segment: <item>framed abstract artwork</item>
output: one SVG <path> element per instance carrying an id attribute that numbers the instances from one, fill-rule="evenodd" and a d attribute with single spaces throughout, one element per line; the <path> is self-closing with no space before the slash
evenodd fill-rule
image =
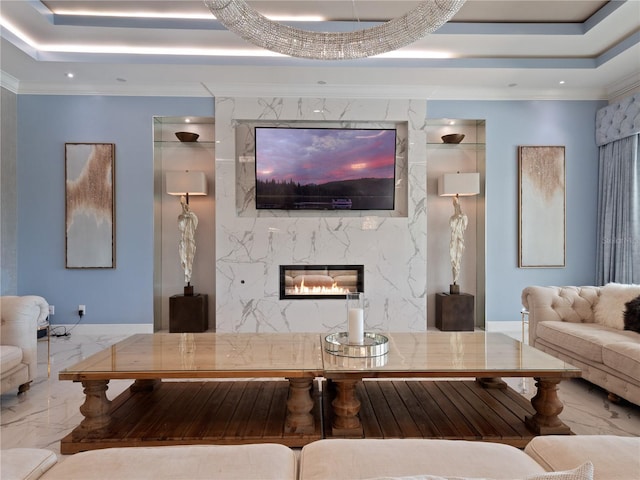
<path id="1" fill-rule="evenodd" d="M 65 232 L 65 265 L 67 269 L 84 268 L 115 268 L 115 144 L 107 143 L 65 143 L 65 217 L 66 221 Z"/>
<path id="2" fill-rule="evenodd" d="M 566 226 L 565 150 L 565 146 L 518 146 L 519 170 L 519 254 L 518 267 L 523 268 L 535 268 L 564 267 L 566 259 Z"/>

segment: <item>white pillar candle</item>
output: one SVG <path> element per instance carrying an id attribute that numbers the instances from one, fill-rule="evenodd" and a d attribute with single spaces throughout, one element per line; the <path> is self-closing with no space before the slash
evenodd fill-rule
<path id="1" fill-rule="evenodd" d="M 364 341 L 364 312 L 362 308 L 350 308 L 348 311 L 348 340 L 350 344 L 362 344 Z"/>

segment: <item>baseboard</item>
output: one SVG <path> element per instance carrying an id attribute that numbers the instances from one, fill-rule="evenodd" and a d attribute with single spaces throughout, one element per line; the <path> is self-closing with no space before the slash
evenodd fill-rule
<path id="1" fill-rule="evenodd" d="M 486 329 L 489 332 L 502 333 L 526 344 L 528 344 L 528 322 L 523 323 L 522 321 L 494 321 L 490 322 L 487 322 Z"/>
<path id="2" fill-rule="evenodd" d="M 522 331 L 522 321 L 486 321 L 486 331 L 493 332 L 507 332 Z"/>
<path id="3" fill-rule="evenodd" d="M 130 335 L 140 333 L 153 333 L 153 324 L 78 324 L 74 326 L 73 324 L 51 324 L 51 334 L 69 332 L 76 335 Z"/>

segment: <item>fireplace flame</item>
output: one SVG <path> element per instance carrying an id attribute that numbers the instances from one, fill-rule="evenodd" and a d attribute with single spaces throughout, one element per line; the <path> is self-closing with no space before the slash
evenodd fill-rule
<path id="1" fill-rule="evenodd" d="M 350 292 L 349 288 L 339 287 L 335 282 L 331 287 L 321 286 L 314 286 L 308 287 L 304 285 L 304 278 L 299 286 L 294 286 L 290 294 L 297 295 L 343 295 Z"/>

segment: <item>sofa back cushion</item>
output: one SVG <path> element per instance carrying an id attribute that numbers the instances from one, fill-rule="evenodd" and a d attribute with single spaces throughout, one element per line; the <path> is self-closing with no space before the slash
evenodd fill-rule
<path id="1" fill-rule="evenodd" d="M 368 479 L 387 476 L 395 477 L 429 475 L 449 477 L 467 476 L 496 479 L 514 479 L 544 473 L 545 469 L 519 449 L 509 445 L 487 442 L 456 440 L 406 438 L 402 439 L 339 439 L 335 438 L 314 441 L 304 446 L 300 454 L 299 480 L 345 480 Z"/>
<path id="2" fill-rule="evenodd" d="M 636 479 L 640 470 L 640 438 L 609 435 L 541 435 L 533 438 L 529 444 L 525 447 L 524 452 L 549 471 L 565 470 L 588 461 L 593 463 L 595 480 L 623 480 Z"/>
<path id="3" fill-rule="evenodd" d="M 43 476 L 41 480 L 68 480 L 72 479 L 93 480 L 113 479 L 118 480 L 174 480 L 178 479 L 191 480 L 297 480 L 297 463 L 296 454 L 289 448 L 283 445 L 266 443 L 264 444 L 230 445 L 184 445 L 137 447 L 118 447 L 87 451 L 68 456 Z"/>
<path id="4" fill-rule="evenodd" d="M 624 313 L 626 308 L 625 304 L 640 295 L 640 285 L 629 285 L 614 283 L 610 283 L 600 288 L 600 297 L 594 308 L 594 315 L 596 322 L 604 326 L 621 330 L 624 330 Z"/>
<path id="5" fill-rule="evenodd" d="M 529 312 L 530 320 L 544 320 L 561 321 L 577 323 L 594 323 L 594 307 L 598 301 L 600 287 L 588 286 L 565 286 L 561 287 L 553 286 L 531 286 L 525 288 L 522 293 L 522 304 Z"/>
<path id="6" fill-rule="evenodd" d="M 40 321 L 48 316 L 48 304 L 44 298 L 39 296 L 29 295 L 25 296 L 0 296 L 0 342 L 4 345 L 9 345 L 20 348 L 22 352 L 22 362 L 28 365 L 28 380 L 36 379 L 37 371 L 37 328 Z"/>

